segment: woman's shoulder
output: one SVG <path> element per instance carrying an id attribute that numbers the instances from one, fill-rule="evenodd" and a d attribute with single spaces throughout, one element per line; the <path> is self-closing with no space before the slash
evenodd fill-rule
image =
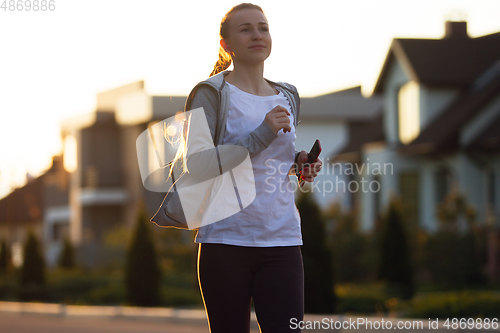
<path id="1" fill-rule="evenodd" d="M 188 96 L 188 100 L 192 99 L 195 95 L 198 96 L 202 95 L 203 96 L 213 98 L 217 98 L 219 91 L 223 85 L 224 81 L 223 74 L 222 72 L 199 82 L 194 86 Z"/>
<path id="2" fill-rule="evenodd" d="M 294 94 L 297 94 L 298 96 L 298 91 L 296 87 L 292 84 L 285 82 L 280 81 L 276 82 L 272 81 L 266 79 L 269 83 L 275 86 L 280 87 L 283 89 L 285 89 Z"/>
<path id="3" fill-rule="evenodd" d="M 190 110 L 194 107 L 200 106 L 209 107 L 217 107 L 218 103 L 219 96 L 217 88 L 215 86 L 205 82 L 206 81 L 200 81 L 197 85 L 193 87 L 186 100 L 185 106 L 185 110 Z"/>
<path id="4" fill-rule="evenodd" d="M 205 95 L 212 95 L 216 96 L 223 85 L 224 81 L 223 72 L 217 74 L 199 82 L 193 87 L 187 98 L 193 98 L 195 94 L 200 95 L 198 94 Z"/>

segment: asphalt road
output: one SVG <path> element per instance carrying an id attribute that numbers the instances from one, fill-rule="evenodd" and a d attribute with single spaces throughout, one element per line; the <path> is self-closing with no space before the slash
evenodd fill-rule
<path id="1" fill-rule="evenodd" d="M 124 319 L 94 318 L 78 318 L 35 315 L 30 315 L 8 314 L 0 313 L 0 333 L 51 333 L 110 333 L 114 332 L 125 333 L 130 333 L 134 332 L 147 333 L 209 333 L 208 325 L 200 324 L 175 323 L 164 321 L 152 321 Z M 259 329 L 250 331 L 252 333 L 259 333 Z"/>
<path id="2" fill-rule="evenodd" d="M 133 333 L 131 332 L 150 333 L 210 333 L 207 324 L 199 321 L 191 322 L 185 319 L 175 322 L 171 320 L 137 319 L 90 317 L 65 317 L 54 315 L 7 313 L 0 313 L 0 333 L 85 333 L 89 332 L 96 333 Z M 391 327 L 394 329 L 367 329 L 363 326 L 358 329 L 344 329 L 338 330 L 321 328 L 315 329 L 304 329 L 303 332 L 312 333 L 320 333 L 333 332 L 337 333 L 353 331 L 360 331 L 364 333 L 375 333 L 397 331 L 401 332 L 436 333 L 443 333 L 453 331 L 457 331 L 441 327 L 438 329 L 396 329 L 396 327 Z M 469 330 L 459 330 L 463 332 L 478 333 L 500 332 L 500 329 Z M 258 328 L 253 328 L 249 333 L 260 333 Z M 310 316 L 309 320 L 321 320 L 320 317 L 314 318 Z"/>

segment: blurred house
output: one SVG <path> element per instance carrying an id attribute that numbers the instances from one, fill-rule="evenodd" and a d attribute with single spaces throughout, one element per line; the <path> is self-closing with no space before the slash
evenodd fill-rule
<path id="1" fill-rule="evenodd" d="M 296 149 L 309 151 L 316 139 L 320 140 L 323 149 L 320 156 L 324 164 L 322 171 L 315 180 L 314 186 L 306 186 L 304 190 L 311 191 L 314 195 L 316 200 L 321 207 L 325 208 L 333 202 L 340 202 L 348 206 L 352 206 L 352 195 L 343 184 L 347 184 L 351 179 L 350 175 L 340 174 L 329 158 L 348 144 L 351 137 L 349 134 L 353 127 L 364 126 L 372 127 L 374 123 L 380 122 L 382 111 L 382 99 L 377 96 L 370 98 L 363 97 L 360 86 L 343 90 L 309 98 L 301 98 L 300 124 L 297 128 Z"/>
<path id="2" fill-rule="evenodd" d="M 61 244 L 69 222 L 68 197 L 68 174 L 64 169 L 61 157 L 55 156 L 51 167 L 42 175 L 34 179 L 28 178 L 27 184 L 20 188 L 16 189 L 0 201 L 0 239 L 5 239 L 12 255 L 13 264 L 17 267 L 22 266 L 23 246 L 29 231 L 33 231 L 42 244 L 44 240 L 49 240 L 53 243 Z M 46 257 L 50 258 L 54 248 L 47 248 Z"/>
<path id="3" fill-rule="evenodd" d="M 155 213 L 164 197 L 164 193 L 155 193 L 147 191 L 142 185 L 137 159 L 136 140 L 140 133 L 147 129 L 148 125 L 172 116 L 183 109 L 185 97 L 149 96 L 144 91 L 144 82 L 140 81 L 97 94 L 97 106 L 95 112 L 64 121 L 61 128 L 64 147 L 65 164 L 70 171 L 68 209 L 70 213 L 68 221 L 68 229 L 73 243 L 77 248 L 78 263 L 91 267 L 103 264 L 110 260 L 104 248 L 105 238 L 108 232 L 119 226 L 131 227 L 135 222 L 139 205 L 144 203 L 150 217 Z M 46 246 L 50 248 L 52 240 L 46 238 Z"/>
<path id="4" fill-rule="evenodd" d="M 151 96 L 145 93 L 143 80 L 97 94 L 97 108 L 93 112 L 64 121 L 61 125 L 61 133 L 64 144 L 63 156 L 55 157 L 53 167 L 43 175 L 19 189 L 0 201 L 0 230 L 5 230 L 9 244 L 21 245 L 25 238 L 27 226 L 34 226 L 43 240 L 46 260 L 50 266 L 56 265 L 64 240 L 68 235 L 77 249 L 78 262 L 91 268 L 110 261 L 104 247 L 106 234 L 118 226 L 133 226 L 139 205 L 144 202 L 149 216 L 155 214 L 165 194 L 147 191 L 142 184 L 137 158 L 136 143 L 139 134 L 155 123 L 173 116 L 184 108 L 186 96 Z M 360 86 L 349 89 L 313 98 L 303 98 L 297 140 L 297 149 L 309 150 L 316 138 L 320 138 L 324 149 L 323 156 L 330 155 L 347 141 L 348 123 L 370 123 L 381 116 L 381 99 L 367 99 L 362 96 Z M 328 193 L 315 193 L 319 202 L 325 206 L 333 199 L 339 199 L 331 189 Z M 147 147 L 152 168 L 157 161 L 152 147 Z M 190 233 L 186 231 L 186 241 L 193 242 Z M 326 180 L 330 175 L 322 175 Z"/>
<path id="5" fill-rule="evenodd" d="M 365 98 L 358 87 L 309 98 L 302 98 L 300 120 L 295 148 L 308 151 L 317 137 L 322 142 L 324 169 L 312 190 L 323 207 L 336 200 L 346 209 L 359 208 L 362 229 L 371 230 L 394 193 L 402 199 L 409 222 L 431 231 L 437 229 L 436 206 L 455 185 L 466 197 L 478 211 L 477 221 L 497 226 L 500 209 L 500 33 L 474 38 L 467 36 L 466 22 L 446 22 L 446 33 L 443 39 L 394 39 L 371 97 Z M 98 94 L 96 111 L 65 121 L 61 124 L 61 134 L 64 141 L 64 156 L 54 158 L 53 165 L 47 172 L 0 200 L 0 237 L 5 237 L 19 262 L 26 233 L 31 227 L 43 240 L 48 265 L 56 264 L 64 238 L 68 235 L 77 248 L 78 262 L 91 268 L 109 261 L 103 248 L 105 235 L 117 226 L 133 226 L 140 203 L 144 203 L 150 217 L 158 208 L 165 194 L 146 191 L 142 184 L 137 158 L 136 139 L 148 126 L 172 116 L 184 108 L 186 96 L 150 96 L 144 90 L 144 82 L 140 81 Z M 154 150 L 148 146 L 151 161 L 155 161 Z M 192 241 L 190 232 L 186 232 L 186 241 Z M 365 180 L 367 188 L 358 187 Z"/>
<path id="6" fill-rule="evenodd" d="M 466 196 L 467 202 L 477 210 L 477 223 L 494 225 L 498 231 L 500 207 L 500 32 L 471 39 L 468 35 L 466 22 L 448 22 L 445 26 L 446 33 L 442 39 L 394 39 L 392 43 L 372 95 L 383 99 L 382 117 L 369 124 L 351 124 L 349 132 L 350 139 L 334 157 L 335 161 L 358 165 L 360 170 L 354 177 L 359 181 L 377 182 L 381 185 L 378 191 L 356 192 L 354 205 L 359 206 L 361 225 L 364 230 L 372 230 L 381 211 L 386 208 L 393 194 L 399 196 L 403 203 L 408 223 L 432 231 L 437 229 L 436 207 L 453 187 Z M 388 163 L 388 168 L 380 168 Z"/>

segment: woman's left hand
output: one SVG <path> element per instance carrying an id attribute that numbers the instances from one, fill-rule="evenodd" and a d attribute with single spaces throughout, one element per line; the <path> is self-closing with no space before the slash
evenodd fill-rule
<path id="1" fill-rule="evenodd" d="M 300 172 L 302 176 L 301 180 L 308 182 L 313 182 L 315 177 L 318 175 L 322 167 L 322 161 L 318 158 L 317 157 L 316 161 L 309 165 L 304 165 L 305 161 L 306 163 L 308 158 L 308 153 L 304 150 L 303 150 L 299 153 L 298 160 L 298 169 L 301 170 Z"/>

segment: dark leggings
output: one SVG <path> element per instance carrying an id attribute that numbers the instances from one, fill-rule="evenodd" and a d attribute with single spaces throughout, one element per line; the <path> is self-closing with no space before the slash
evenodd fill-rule
<path id="1" fill-rule="evenodd" d="M 250 327 L 251 298 L 253 300 L 256 316 L 262 333 L 287 332 L 299 332 L 299 329 L 291 330 L 291 319 L 296 317 L 296 322 L 303 320 L 304 306 L 304 279 L 302 258 L 300 246 L 258 247 L 252 247 L 206 243 L 200 243 L 198 254 L 198 278 L 208 318 L 211 333 L 249 333 Z"/>

